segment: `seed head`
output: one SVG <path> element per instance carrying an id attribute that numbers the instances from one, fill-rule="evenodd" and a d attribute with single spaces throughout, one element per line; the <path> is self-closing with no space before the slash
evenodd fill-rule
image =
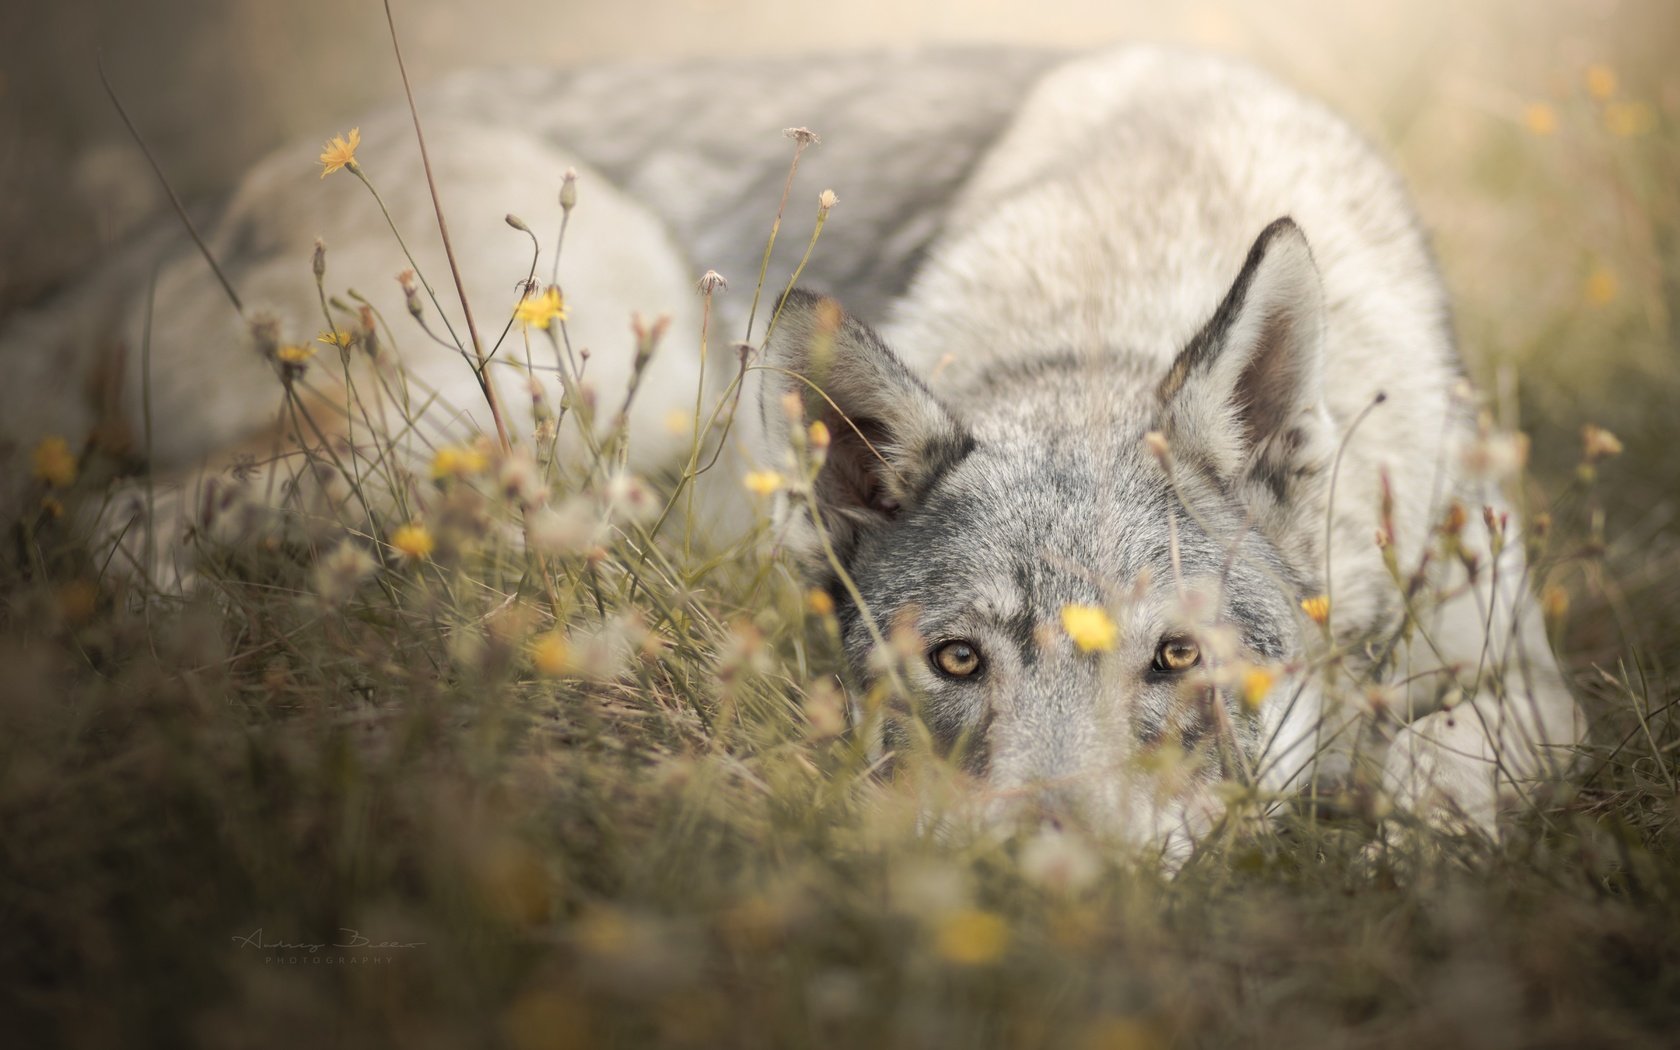
<path id="1" fill-rule="evenodd" d="M 1622 442 L 1615 434 L 1604 428 L 1591 424 L 1587 424 L 1582 427 L 1582 432 L 1585 462 L 1592 463 L 1619 455 L 1623 452 Z"/>

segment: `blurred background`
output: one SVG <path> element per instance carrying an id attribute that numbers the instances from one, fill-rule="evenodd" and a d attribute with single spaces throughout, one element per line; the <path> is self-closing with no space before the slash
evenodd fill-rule
<path id="1" fill-rule="evenodd" d="M 1608 603 L 1647 644 L 1677 654 L 1674 579 L 1680 564 L 1680 472 L 1676 308 L 1680 306 L 1680 63 L 1680 5 L 1662 0 L 1387 0 L 1350 4 L 1317 0 L 1169 4 L 1100 0 L 855 0 L 616 0 L 611 5 L 571 0 L 396 0 L 411 71 L 420 82 L 472 65 L 597 63 L 632 57 L 756 54 L 971 41 L 1086 47 L 1130 39 L 1171 40 L 1253 57 L 1296 85 L 1330 100 L 1392 155 L 1413 188 L 1455 296 L 1459 328 L 1472 373 L 1532 435 L 1540 483 L 1560 486 L 1575 475 L 1581 423 L 1601 422 L 1623 437 L 1629 452 L 1602 472 L 1611 560 L 1623 593 Z M 98 86 L 96 52 L 183 196 L 202 200 L 229 186 L 253 159 L 297 136 L 335 127 L 400 90 L 378 0 L 72 0 L 60 3 L 9 3 L 0 14 L 0 297 L 0 316 L 70 282 L 107 245 L 160 208 L 162 196 Z M 1578 652 L 1608 659 L 1588 622 Z M 1559 581 L 1575 591 L 1605 584 L 1584 578 Z"/>

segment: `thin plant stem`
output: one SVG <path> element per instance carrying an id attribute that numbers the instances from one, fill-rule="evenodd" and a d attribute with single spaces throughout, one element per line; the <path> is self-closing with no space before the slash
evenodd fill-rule
<path id="1" fill-rule="evenodd" d="M 383 0 L 394 51 L 415 131 L 427 183 L 434 207 L 440 235 L 455 284 L 478 365 L 478 375 L 497 433 L 499 444 L 504 452 L 511 450 L 511 440 L 503 418 L 496 389 L 486 369 L 487 357 L 479 336 L 448 230 L 405 65 L 389 0 Z"/>
<path id="2" fill-rule="evenodd" d="M 230 280 L 211 252 L 164 173 L 160 165 L 141 135 L 136 125 L 122 104 L 109 78 L 103 62 L 103 51 L 96 51 L 96 62 L 102 85 L 121 119 L 155 173 L 170 202 L 173 209 L 216 277 L 236 311 L 243 317 L 245 308 Z"/>

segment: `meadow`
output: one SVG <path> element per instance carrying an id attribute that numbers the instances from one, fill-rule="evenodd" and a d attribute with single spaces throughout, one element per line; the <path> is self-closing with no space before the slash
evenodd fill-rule
<path id="1" fill-rule="evenodd" d="M 833 608 L 771 552 L 770 496 L 805 485 L 823 440 L 807 435 L 787 475 L 739 479 L 761 524 L 721 551 L 691 541 L 681 508 L 732 418 L 730 394 L 694 415 L 691 458 L 652 478 L 628 476 L 622 428 L 579 457 L 552 456 L 555 434 L 617 404 L 570 397 L 532 433 L 437 445 L 415 471 L 386 454 L 396 425 L 351 396 L 363 443 L 346 451 L 312 440 L 306 384 L 346 377 L 416 402 L 389 350 L 424 336 L 411 317 L 374 317 L 334 284 L 330 250 L 316 265 L 328 343 L 294 345 L 250 326 L 301 435 L 288 461 L 333 466 L 358 482 L 331 510 L 295 508 L 251 535 L 195 537 L 196 575 L 184 596 L 148 584 L 149 564 L 115 565 L 85 526 L 113 494 L 81 434 L 35 449 L 36 489 L 0 554 L 0 1010 L 12 1046 L 735 1046 L 1671 1046 L 1680 1020 L 1680 453 L 1680 194 L 1680 81 L 1661 58 L 1635 47 L 1555 70 L 1546 92 L 1467 90 L 1464 108 L 1394 109 L 1379 128 L 1417 183 L 1454 298 L 1468 365 L 1499 425 L 1527 436 L 1517 491 L 1552 634 L 1593 721 L 1576 776 L 1510 818 L 1497 841 L 1388 820 L 1377 798 L 1329 811 L 1285 802 L 1269 821 L 1228 820 L 1178 869 L 1075 832 L 967 827 L 928 835 L 925 813 L 962 796 L 963 776 L 935 754 L 910 753 L 884 778 L 843 696 Z M 565 353 L 564 313 L 539 290 L 513 316 L 485 322 L 548 355 Z M 764 201 L 765 229 L 823 250 L 803 205 Z M 621 349 L 646 361 L 685 351 L 648 330 Z M 1233 794 L 1234 815 L 1280 802 Z M 762 288 L 772 298 L 793 275 L 769 272 Z"/>

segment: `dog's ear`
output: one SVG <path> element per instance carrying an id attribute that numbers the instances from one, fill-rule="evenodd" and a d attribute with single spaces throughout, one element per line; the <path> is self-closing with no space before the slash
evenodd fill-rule
<path id="1" fill-rule="evenodd" d="M 1279 218 L 1259 234 L 1237 278 L 1211 318 L 1179 355 L 1158 389 L 1162 430 L 1174 461 L 1209 472 L 1238 493 L 1263 529 L 1291 555 L 1309 557 L 1322 526 L 1322 490 L 1334 448 L 1334 431 L 1322 396 L 1326 308 L 1320 276 L 1303 232 L 1290 218 Z"/>
<path id="2" fill-rule="evenodd" d="M 792 446 L 789 394 L 803 411 L 802 421 L 822 421 L 831 441 L 813 488 L 813 508 L 795 506 L 786 536 L 789 548 L 817 566 L 826 560 L 809 514 L 814 508 L 843 564 L 866 532 L 889 524 L 918 499 L 938 473 L 962 457 L 973 444 L 969 434 L 871 328 L 846 315 L 835 300 L 795 288 L 779 304 L 767 350 L 759 407 L 768 446 L 766 454 L 780 461 Z"/>

